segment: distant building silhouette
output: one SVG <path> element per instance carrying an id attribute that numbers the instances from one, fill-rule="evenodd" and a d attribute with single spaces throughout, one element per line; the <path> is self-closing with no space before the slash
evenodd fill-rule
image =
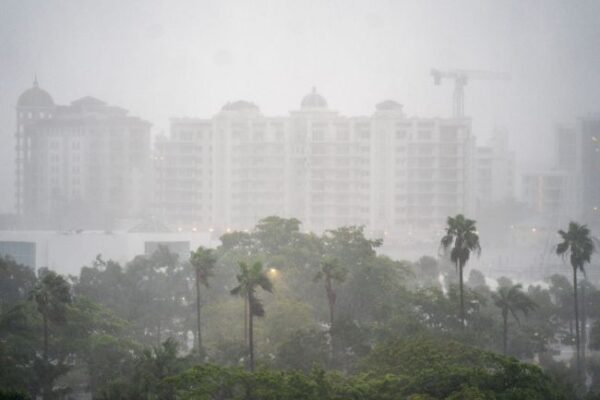
<path id="1" fill-rule="evenodd" d="M 571 124 L 558 124 L 555 131 L 555 164 L 553 170 L 554 174 L 562 174 L 565 183 L 560 210 L 565 219 L 579 219 L 584 223 L 591 224 L 596 228 L 600 227 L 600 186 L 597 181 L 600 174 L 600 114 L 588 114 L 578 119 L 577 123 Z"/>
<path id="2" fill-rule="evenodd" d="M 554 222 L 575 219 L 575 215 L 571 213 L 572 209 L 569 199 L 574 195 L 576 190 L 573 186 L 572 176 L 565 171 L 557 170 L 550 170 L 546 171 L 528 172 L 523 174 L 522 179 L 522 197 L 525 203 L 534 214 L 549 222 Z"/>
<path id="3" fill-rule="evenodd" d="M 593 229 L 598 229 L 600 225 L 600 186 L 597 181 L 600 174 L 600 114 L 589 114 L 578 119 L 576 123 L 557 124 L 555 128 L 555 141 L 554 162 L 550 169 L 535 173 L 523 173 L 523 186 L 522 195 L 524 199 L 538 215 L 546 220 L 558 222 L 563 225 L 572 220 L 591 225 Z"/>
<path id="4" fill-rule="evenodd" d="M 494 129 L 494 131 L 489 144 L 485 146 L 476 145 L 473 154 L 473 168 L 471 189 L 474 197 L 472 202 L 473 210 L 476 216 L 488 211 L 494 207 L 516 199 L 516 160 L 515 153 L 509 149 L 508 142 L 508 133 L 503 129 Z"/>
<path id="5" fill-rule="evenodd" d="M 129 116 L 127 110 L 109 105 L 93 97 L 85 97 L 72 102 L 69 106 L 56 105 L 49 93 L 40 88 L 36 78 L 32 87 L 20 95 L 17 104 L 16 159 L 16 210 L 27 220 L 34 221 L 35 225 L 71 229 L 80 227 L 109 229 L 115 219 L 137 216 L 142 212 L 147 195 L 150 161 L 150 123 L 136 117 Z"/>
<path id="6" fill-rule="evenodd" d="M 586 222 L 592 224 L 596 227 L 600 227 L 600 186 L 599 182 L 600 172 L 600 114 L 586 116 L 580 120 L 581 137 L 580 141 L 581 145 L 581 189 L 581 205 L 583 217 Z"/>

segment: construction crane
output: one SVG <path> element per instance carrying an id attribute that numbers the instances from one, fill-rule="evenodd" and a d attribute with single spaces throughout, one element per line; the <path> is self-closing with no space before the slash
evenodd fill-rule
<path id="1" fill-rule="evenodd" d="M 443 79 L 453 79 L 455 84 L 453 98 L 453 116 L 457 118 L 464 117 L 464 88 L 467 84 L 469 80 L 475 79 L 480 80 L 497 80 L 506 81 L 510 80 L 510 74 L 503 72 L 479 71 L 454 69 L 444 71 L 437 69 L 431 69 L 431 75 L 433 76 L 435 85 L 440 85 Z"/>

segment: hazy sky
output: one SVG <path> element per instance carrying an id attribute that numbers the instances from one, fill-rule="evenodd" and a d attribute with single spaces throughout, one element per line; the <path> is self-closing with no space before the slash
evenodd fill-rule
<path id="1" fill-rule="evenodd" d="M 0 0 L 0 185 L 0 212 L 12 204 L 12 137 L 14 133 L 14 107 L 19 93 L 31 86 L 34 73 L 58 103 L 65 104 L 88 94 L 124 108 L 154 123 L 154 133 L 168 130 L 168 118 L 174 116 L 210 117 L 227 101 L 242 99 L 254 101 L 266 115 L 283 115 L 298 107 L 301 99 L 314 85 L 327 98 L 330 107 L 349 115 L 369 115 L 377 102 L 390 97 L 404 104 L 408 115 L 447 116 L 451 114 L 452 84 L 446 81 L 440 88 L 433 85 L 429 72 L 432 67 L 508 71 L 512 77 L 511 82 L 473 81 L 467 87 L 466 111 L 473 119 L 474 133 L 484 141 L 494 126 L 507 126 L 521 165 L 531 168 L 550 161 L 553 123 L 573 120 L 583 114 L 600 110 L 600 1 L 509 0 L 497 1 L 347 1 L 168 1 Z"/>

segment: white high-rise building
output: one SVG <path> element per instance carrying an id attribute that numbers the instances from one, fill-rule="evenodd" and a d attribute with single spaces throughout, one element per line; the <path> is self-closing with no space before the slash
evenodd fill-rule
<path id="1" fill-rule="evenodd" d="M 547 221 L 555 223 L 566 221 L 573 218 L 573 212 L 574 208 L 573 199 L 573 195 L 576 191 L 572 177 L 569 173 L 559 170 L 551 170 L 553 171 L 532 172 L 524 173 L 522 177 L 522 198 L 524 202 L 535 215 Z"/>
<path id="2" fill-rule="evenodd" d="M 501 204 L 507 201 L 514 200 L 516 196 L 516 160 L 515 153 L 509 149 L 508 140 L 508 133 L 502 129 L 495 129 L 491 139 L 487 146 L 475 146 L 473 161 L 473 188 L 472 192 L 473 198 L 473 208 L 475 213 L 485 212 L 490 207 Z"/>
<path id="3" fill-rule="evenodd" d="M 406 117 L 400 104 L 390 100 L 377 104 L 375 114 L 367 117 L 348 117 L 330 109 L 325 98 L 314 90 L 301 100 L 300 108 L 284 117 L 265 117 L 256 105 L 243 101 L 226 104 L 218 114 L 209 119 L 171 119 L 171 138 L 163 138 L 155 144 L 155 209 L 157 215 L 175 228 L 224 231 L 235 229 L 251 229 L 259 219 L 272 215 L 298 218 L 306 229 L 318 232 L 346 225 L 363 225 L 371 232 L 379 235 L 400 236 L 440 228 L 448 215 L 466 211 L 469 206 L 470 156 L 470 120 Z"/>
<path id="4" fill-rule="evenodd" d="M 600 227 L 600 187 L 597 183 L 600 172 L 600 114 L 589 114 L 579 118 L 576 123 L 562 124 L 557 124 L 555 128 L 554 155 L 554 164 L 551 168 L 536 174 L 529 173 L 523 176 L 523 200 L 531 206 L 540 215 L 551 221 L 560 221 L 564 223 L 574 220 L 580 221 L 594 228 Z"/>

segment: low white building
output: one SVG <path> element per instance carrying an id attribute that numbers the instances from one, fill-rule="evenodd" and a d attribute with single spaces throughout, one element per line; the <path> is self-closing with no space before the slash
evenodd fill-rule
<path id="1" fill-rule="evenodd" d="M 156 248 L 158 244 L 166 245 L 172 251 L 179 254 L 180 259 L 188 259 L 190 250 L 195 250 L 199 246 L 215 246 L 219 244 L 218 238 L 213 238 L 210 232 L 141 232 L 123 231 L 9 231 L 0 231 L 0 255 L 9 256 L 20 262 L 24 260 L 34 260 L 34 265 L 28 265 L 36 269 L 46 267 L 66 275 L 78 275 L 81 267 L 85 265 L 89 266 L 99 253 L 104 260 L 113 260 L 123 265 L 138 255 L 144 255 Z M 31 254 L 15 254 L 13 250 L 22 252 L 23 247 Z"/>

